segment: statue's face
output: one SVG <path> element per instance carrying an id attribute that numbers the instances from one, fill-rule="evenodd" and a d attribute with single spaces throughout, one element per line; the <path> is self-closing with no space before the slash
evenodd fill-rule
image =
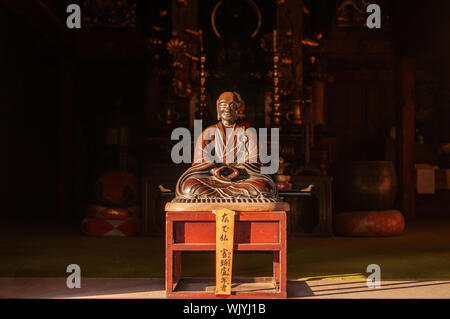
<path id="1" fill-rule="evenodd" d="M 226 92 L 221 95 L 217 101 L 218 120 L 225 122 L 232 125 L 236 122 L 238 118 L 239 106 L 239 101 L 236 100 L 234 96 L 231 92 Z"/>

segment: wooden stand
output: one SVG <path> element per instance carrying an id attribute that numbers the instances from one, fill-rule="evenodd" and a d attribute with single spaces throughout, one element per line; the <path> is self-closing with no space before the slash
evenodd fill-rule
<path id="1" fill-rule="evenodd" d="M 273 251 L 273 277 L 232 278 L 232 290 L 231 295 L 225 298 L 286 298 L 286 211 L 257 212 L 245 211 L 236 211 L 235 221 L 234 252 L 247 251 Z M 216 251 L 215 216 L 212 212 L 194 211 L 166 211 L 166 297 L 171 298 L 216 298 L 215 291 L 215 278 L 181 278 L 181 259 L 183 251 Z"/>

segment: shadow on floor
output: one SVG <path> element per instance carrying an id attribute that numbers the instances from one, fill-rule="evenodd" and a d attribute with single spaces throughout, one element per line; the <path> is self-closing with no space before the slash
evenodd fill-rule
<path id="1" fill-rule="evenodd" d="M 416 292 L 418 288 L 436 286 L 442 286 L 447 285 L 447 297 L 448 299 L 450 288 L 450 281 L 442 282 L 410 281 L 393 282 L 391 283 L 382 282 L 380 287 L 376 288 L 368 288 L 366 281 L 348 281 L 340 283 L 330 282 L 323 284 L 317 284 L 312 281 L 307 282 L 303 281 L 297 282 L 293 281 L 288 283 L 288 297 L 291 298 L 318 297 L 339 298 L 344 295 L 353 294 L 363 294 L 362 297 L 367 298 L 370 293 L 382 293 L 389 298 L 394 298 L 398 297 L 400 290 L 404 293 L 406 289 L 415 289 Z M 445 297 L 437 294 L 436 297 Z"/>

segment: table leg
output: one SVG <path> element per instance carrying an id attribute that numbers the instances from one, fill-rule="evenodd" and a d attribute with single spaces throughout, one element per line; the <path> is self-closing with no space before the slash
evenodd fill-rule
<path id="1" fill-rule="evenodd" d="M 172 242 L 173 238 L 172 234 L 173 230 L 173 223 L 169 216 L 167 214 L 166 217 L 166 260 L 165 258 L 166 266 L 166 271 L 165 275 L 166 279 L 166 295 L 172 294 L 173 290 L 173 257 Z"/>
<path id="2" fill-rule="evenodd" d="M 180 251 L 175 251 L 174 254 L 174 271 L 175 281 L 178 281 L 181 277 L 181 268 L 182 252 Z"/>
<path id="3" fill-rule="evenodd" d="M 285 211 L 282 215 L 280 222 L 280 235 L 281 249 L 279 253 L 280 255 L 280 261 L 279 259 L 280 265 L 280 291 L 281 297 L 286 298 L 287 296 L 287 247 L 286 224 L 286 214 Z"/>
<path id="4" fill-rule="evenodd" d="M 280 276 L 280 251 L 274 251 L 273 254 L 273 273 L 274 283 L 277 290 L 279 290 Z"/>

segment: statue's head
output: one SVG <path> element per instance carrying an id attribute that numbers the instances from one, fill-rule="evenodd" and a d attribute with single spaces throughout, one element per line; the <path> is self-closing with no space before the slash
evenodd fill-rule
<path id="1" fill-rule="evenodd" d="M 243 104 L 241 98 L 239 94 L 235 92 L 223 92 L 219 97 L 216 102 L 217 112 L 217 119 L 223 123 L 224 125 L 229 126 L 235 124 L 238 118 L 239 112 Z"/>

